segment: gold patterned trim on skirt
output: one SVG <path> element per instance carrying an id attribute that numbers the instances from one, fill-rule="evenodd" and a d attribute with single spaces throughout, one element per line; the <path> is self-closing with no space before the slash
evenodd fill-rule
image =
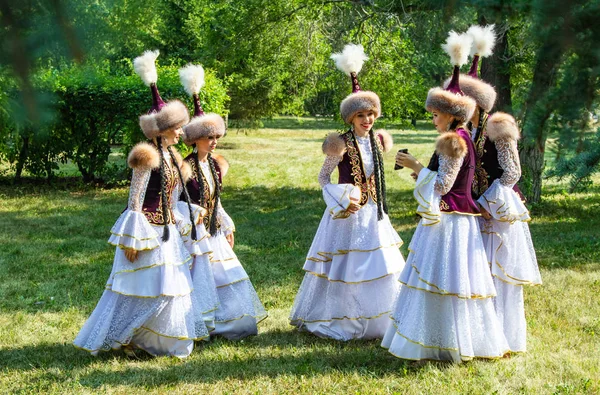
<path id="1" fill-rule="evenodd" d="M 395 329 L 395 333 L 405 339 L 409 342 L 427 349 L 435 349 L 443 351 L 456 352 L 464 361 L 471 360 L 476 358 L 487 359 L 502 359 L 506 355 L 512 351 L 506 350 L 502 352 L 500 356 L 492 356 L 470 355 L 465 355 L 461 354 L 459 348 L 446 348 L 438 346 L 426 345 L 425 344 L 411 339 L 400 332 L 396 323 L 393 319 L 393 325 Z M 423 360 L 421 359 L 417 359 L 405 358 L 401 356 L 395 354 L 388 348 L 384 347 L 393 355 L 401 359 L 414 360 Z"/>
<path id="2" fill-rule="evenodd" d="M 391 311 L 387 311 L 377 315 L 368 317 L 363 316 L 355 317 L 346 317 L 348 316 L 340 317 L 334 317 L 329 319 L 321 320 L 309 320 L 302 318 L 290 318 L 290 325 L 296 326 L 295 322 L 298 322 L 302 324 L 309 323 L 329 322 L 336 321 L 341 321 L 348 320 L 352 321 L 365 320 L 370 320 L 379 318 L 387 314 L 391 314 Z"/>
<path id="3" fill-rule="evenodd" d="M 330 282 L 338 283 L 351 284 L 360 284 L 374 281 L 382 279 L 386 277 L 394 275 L 400 273 L 400 271 L 386 274 L 382 276 L 372 279 L 355 282 L 351 282 L 340 280 L 333 280 L 329 279 L 326 275 L 316 273 L 311 271 L 305 270 L 304 270 L 306 273 L 312 275 L 316 277 L 325 279 Z"/>
<path id="4" fill-rule="evenodd" d="M 123 234 L 115 233 L 111 231 L 111 235 L 113 235 L 119 237 L 125 237 L 140 241 L 144 241 L 156 239 L 160 239 L 159 238 L 158 234 L 155 236 L 148 238 L 139 238 L 129 234 L 121 233 Z"/>
<path id="5" fill-rule="evenodd" d="M 464 295 L 455 293 L 442 293 L 436 292 L 426 289 L 412 286 L 400 280 L 399 281 L 402 285 L 408 288 L 426 292 L 436 295 L 441 296 L 457 297 L 457 298 L 465 300 L 481 300 L 496 297 L 496 295 L 482 295 L 472 294 L 470 298 Z"/>
<path id="6" fill-rule="evenodd" d="M 190 295 L 193 291 L 193 289 L 190 289 L 189 293 L 179 294 L 170 295 L 168 294 L 161 294 L 154 296 L 146 296 L 130 294 L 127 294 L 116 291 L 111 288 L 110 289 L 108 286 L 104 289 L 116 294 L 124 296 L 136 298 L 141 299 L 153 299 L 161 297 L 181 297 Z"/>
<path id="7" fill-rule="evenodd" d="M 229 283 L 217 286 L 216 287 L 217 289 L 222 288 L 235 284 L 246 281 L 247 279 L 249 282 L 249 277 L 245 277 L 245 278 L 240 279 Z"/>
<path id="8" fill-rule="evenodd" d="M 317 252 L 317 255 L 324 259 L 320 259 L 315 257 L 310 257 L 306 258 L 307 261 L 320 262 L 326 263 L 331 262 L 334 256 L 339 256 L 348 254 L 351 252 L 372 252 L 380 249 L 387 248 L 391 248 L 395 247 L 399 248 L 405 243 L 402 241 L 400 241 L 387 246 L 379 246 L 375 248 L 366 250 L 357 249 L 343 250 L 339 250 L 336 252 Z"/>
<path id="9" fill-rule="evenodd" d="M 258 315 L 254 316 L 250 314 L 244 314 L 238 317 L 232 319 L 220 321 L 219 320 L 215 320 L 216 325 L 217 324 L 223 324 L 243 319 L 245 317 L 251 317 L 256 320 L 256 324 L 258 324 L 267 318 L 268 318 L 268 313 L 263 314 L 265 315 Z"/>
<path id="10" fill-rule="evenodd" d="M 161 266 L 170 266 L 177 267 L 185 264 L 191 260 L 192 258 L 193 257 L 189 256 L 182 262 L 176 263 L 157 263 L 133 269 L 127 269 L 121 270 L 113 274 L 111 278 L 115 278 L 118 275 L 124 273 L 131 273 L 139 271 L 153 268 Z"/>

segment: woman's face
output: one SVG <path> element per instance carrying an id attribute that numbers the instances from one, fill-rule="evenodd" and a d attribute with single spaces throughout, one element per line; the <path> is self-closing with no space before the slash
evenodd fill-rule
<path id="1" fill-rule="evenodd" d="M 446 113 L 441 113 L 433 110 L 432 115 L 432 121 L 436 129 L 439 133 L 442 133 L 448 131 L 448 127 L 453 120 L 453 118 L 450 114 Z"/>
<path id="2" fill-rule="evenodd" d="M 355 131 L 361 133 L 359 134 L 364 134 L 368 133 L 371 129 L 375 121 L 375 113 L 371 110 L 361 111 L 357 112 L 352 121 L 352 124 Z"/>
<path id="3" fill-rule="evenodd" d="M 165 146 L 170 146 L 178 143 L 180 137 L 183 133 L 182 128 L 178 128 L 176 129 L 170 130 L 166 132 L 163 132 L 161 137 Z"/>
<path id="4" fill-rule="evenodd" d="M 198 153 L 201 154 L 213 153 L 217 146 L 219 137 L 213 136 L 209 137 L 199 139 L 195 142 Z"/>

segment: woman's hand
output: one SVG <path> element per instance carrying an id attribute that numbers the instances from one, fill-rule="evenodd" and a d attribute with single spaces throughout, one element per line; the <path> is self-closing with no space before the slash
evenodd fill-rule
<path id="1" fill-rule="evenodd" d="M 124 249 L 124 253 L 126 257 L 129 261 L 133 263 L 136 260 L 138 256 L 138 252 L 137 250 L 129 249 Z"/>
<path id="2" fill-rule="evenodd" d="M 414 172 L 413 171 L 410 175 L 413 179 L 414 180 L 416 181 L 418 179 L 418 175 Z"/>
<path id="3" fill-rule="evenodd" d="M 227 242 L 229 243 L 231 248 L 233 249 L 234 245 L 234 234 L 235 233 L 231 232 L 226 237 Z"/>
<path id="4" fill-rule="evenodd" d="M 418 177 L 419 172 L 424 168 L 412 155 L 408 153 L 398 152 L 395 159 L 395 163 L 401 166 L 406 167 L 412 169 Z"/>
<path id="5" fill-rule="evenodd" d="M 492 218 L 491 214 L 484 208 L 483 208 L 480 204 L 479 207 L 481 214 L 484 219 L 489 220 Z"/>
<path id="6" fill-rule="evenodd" d="M 347 209 L 348 212 L 352 214 L 358 212 L 360 208 L 360 205 L 356 203 L 352 202 L 351 202 Z"/>

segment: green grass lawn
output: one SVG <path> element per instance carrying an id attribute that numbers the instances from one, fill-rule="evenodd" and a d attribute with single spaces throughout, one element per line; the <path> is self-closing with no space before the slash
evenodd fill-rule
<path id="1" fill-rule="evenodd" d="M 529 353 L 497 361 L 477 361 L 456 365 L 432 363 L 417 367 L 395 358 L 379 346 L 379 341 L 354 341 L 346 343 L 325 340 L 293 330 L 287 319 L 294 297 L 303 276 L 302 264 L 325 207 L 316 177 L 324 158 L 319 149 L 324 136 L 337 127 L 330 121 L 276 119 L 258 131 L 229 131 L 218 151 L 229 159 L 231 167 L 225 182 L 223 205 L 237 224 L 236 250 L 271 317 L 260 324 L 259 335 L 236 343 L 219 339 L 200 345 L 186 361 L 165 357 L 130 360 L 120 352 L 103 353 L 95 359 L 70 344 L 100 297 L 111 268 L 114 249 L 106 243 L 110 229 L 127 202 L 127 189 L 91 189 L 86 187 L 0 186 L 0 393 L 148 393 L 441 393 L 599 393 L 600 387 L 600 187 L 586 193 L 566 194 L 558 183 L 545 187 L 543 202 L 532 209 L 533 220 L 530 225 L 545 285 L 526 289 Z M 412 189 L 414 184 L 407 171 L 393 174 L 393 153 L 386 155 L 386 171 L 391 221 L 405 242 L 403 255 L 417 224 Z M 397 148 L 408 148 L 415 156 L 427 162 L 437 133 L 422 125 L 416 130 L 392 130 Z"/>

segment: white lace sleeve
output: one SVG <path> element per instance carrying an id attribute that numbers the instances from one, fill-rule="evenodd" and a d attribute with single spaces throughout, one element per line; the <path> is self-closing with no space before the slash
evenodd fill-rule
<path id="1" fill-rule="evenodd" d="M 500 183 L 505 186 L 512 187 L 514 186 L 521 176 L 521 169 L 516 141 L 509 138 L 496 140 L 495 144 L 498 154 L 498 160 L 501 167 L 504 171 L 502 176 L 500 178 Z"/>
<path id="2" fill-rule="evenodd" d="M 335 156 L 331 156 L 327 155 L 325 159 L 324 163 L 321 169 L 318 177 L 319 183 L 322 188 L 326 185 L 331 183 L 331 175 L 337 166 L 341 161 L 343 157 Z"/>
<path id="3" fill-rule="evenodd" d="M 217 213 L 219 221 L 221 225 L 221 229 L 224 233 L 226 235 L 231 234 L 229 233 L 235 232 L 235 226 L 233 221 L 229 215 L 228 215 L 224 209 L 221 204 L 221 200 L 219 198 L 219 201 L 217 209 Z"/>
<path id="4" fill-rule="evenodd" d="M 129 194 L 128 209 L 139 212 L 141 211 L 147 187 L 151 174 L 151 170 L 134 169 L 133 172 Z"/>
<path id="5" fill-rule="evenodd" d="M 147 187 L 151 174 L 151 170 L 144 170 L 134 169 L 130 189 L 128 205 L 128 209 L 123 212 L 111 230 L 111 235 L 109 239 L 109 243 L 124 249 L 131 249 L 141 251 L 153 249 L 159 246 L 158 235 L 156 231 L 146 218 L 142 210 L 143 203 Z"/>
<path id="6" fill-rule="evenodd" d="M 437 173 L 434 190 L 442 196 L 448 193 L 453 185 L 459 172 L 464 160 L 464 157 L 460 158 L 452 158 L 442 154 L 439 155 L 439 168 Z"/>

